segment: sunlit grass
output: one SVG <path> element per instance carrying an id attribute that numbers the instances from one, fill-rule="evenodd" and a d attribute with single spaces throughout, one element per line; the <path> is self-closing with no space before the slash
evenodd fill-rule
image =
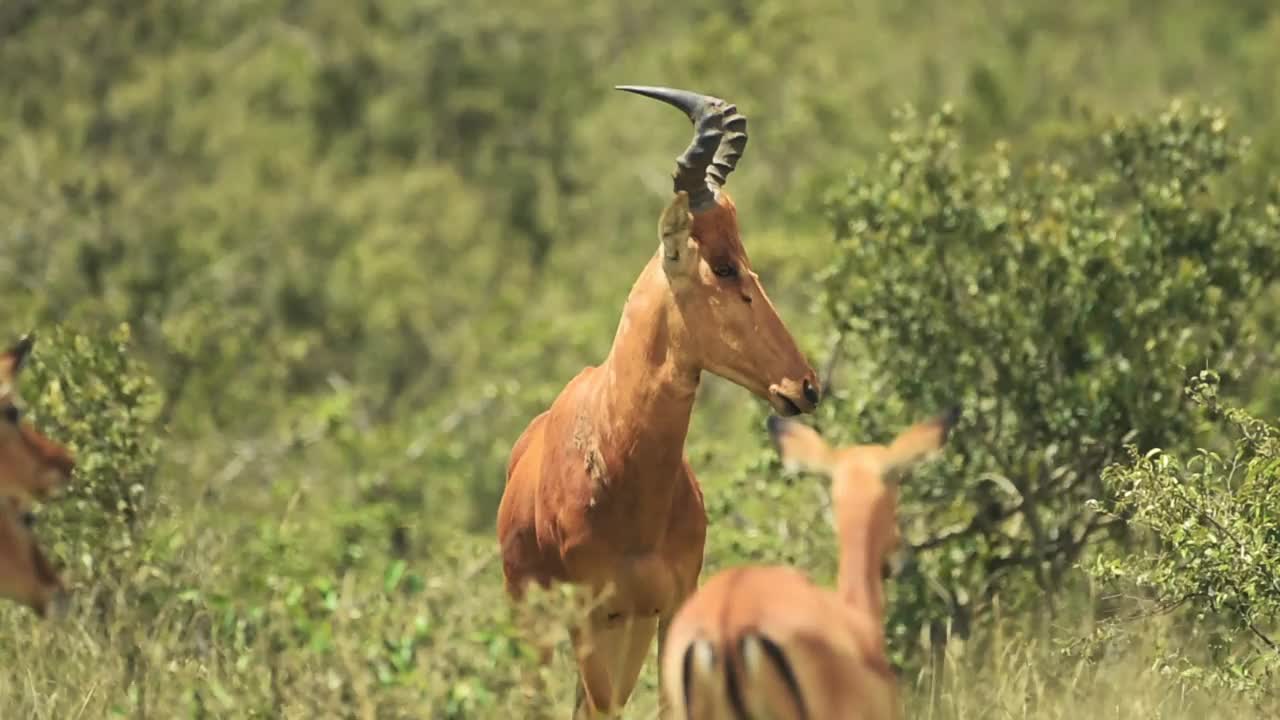
<path id="1" fill-rule="evenodd" d="M 0 608 L 0 652 L 8 659 L 0 673 L 0 703 L 7 717 L 57 720 L 100 717 L 461 718 L 570 717 L 573 698 L 573 673 L 565 628 L 580 607 L 564 589 L 532 593 L 525 608 L 513 609 L 503 593 L 497 552 L 487 536 L 472 536 L 444 546 L 429 567 L 391 578 L 367 572 L 350 572 L 328 593 L 328 607 L 308 626 L 284 597 L 256 610 L 185 601 L 175 592 L 152 611 L 82 591 L 69 617 L 44 623 L 12 604 Z M 1069 718 L 1260 718 L 1273 716 L 1238 696 L 1202 689 L 1158 668 L 1162 633 L 1177 632 L 1173 625 L 1152 624 L 1117 653 L 1086 657 L 1062 652 L 1082 624 L 1067 620 L 1045 634 L 1028 632 L 1023 622 L 1003 621 L 1000 628 L 979 628 L 966 643 L 956 638 L 945 648 L 939 677 L 926 670 L 901 677 L 908 717 L 935 720 L 970 718 L 1064 719 Z M 655 647 L 624 717 L 638 720 L 658 718 Z M 169 580 L 180 584 L 202 574 L 198 559 L 189 556 L 188 577 Z M 114 600 L 130 597 L 116 589 Z"/>

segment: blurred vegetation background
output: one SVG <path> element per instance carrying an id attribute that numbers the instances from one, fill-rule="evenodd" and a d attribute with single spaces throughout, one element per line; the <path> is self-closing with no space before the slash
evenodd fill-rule
<path id="1" fill-rule="evenodd" d="M 892 588 L 891 640 L 913 711 L 924 717 L 1272 717 L 1279 699 L 1280 453 L 1276 445 L 1280 193 L 1275 68 L 1280 66 L 1280 8 L 1265 0 L 1213 4 L 1184 1 L 717 0 L 696 4 L 405 0 L 202 2 L 191 0 L 8 0 L 0 5 L 0 331 L 41 334 L 27 391 L 34 420 L 79 453 L 76 486 L 43 508 L 40 535 L 78 593 L 70 619 L 42 625 L 16 606 L 0 606 L 0 704 L 15 717 L 224 717 L 479 718 L 569 713 L 573 686 L 563 642 L 551 668 L 537 667 L 536 644 L 562 638 L 544 613 L 545 637 L 531 639 L 503 596 L 493 522 L 510 444 L 576 371 L 606 355 L 627 290 L 655 247 L 654 225 L 690 127 L 669 109 L 612 91 L 615 83 L 665 84 L 725 96 L 751 118 L 751 143 L 731 185 L 753 263 L 798 340 L 834 385 L 814 422 L 836 441 L 885 440 L 899 426 L 958 398 L 967 410 L 950 452 L 904 487 L 902 522 L 909 545 Z M 766 408 L 738 387 L 706 378 L 687 445 L 712 519 L 705 573 L 743 561 L 794 562 L 829 582 L 835 565 L 825 486 L 783 474 L 762 432 Z M 657 704 L 651 663 L 627 715 L 652 718 Z"/>

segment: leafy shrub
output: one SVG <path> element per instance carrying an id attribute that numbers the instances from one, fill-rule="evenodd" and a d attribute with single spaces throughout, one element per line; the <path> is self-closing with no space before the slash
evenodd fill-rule
<path id="1" fill-rule="evenodd" d="M 1187 394 L 1233 437 L 1225 452 L 1202 449 L 1194 453 L 1170 453 L 1155 448 L 1144 453 L 1134 446 L 1128 446 L 1129 460 L 1108 467 L 1102 478 L 1113 499 L 1102 509 L 1128 523 L 1151 548 L 1149 552 L 1108 553 L 1090 565 L 1093 576 L 1126 592 L 1140 592 L 1146 604 L 1143 613 L 1176 613 L 1187 631 L 1182 642 L 1169 642 L 1159 664 L 1177 671 L 1186 681 L 1209 679 L 1232 690 L 1271 695 L 1271 701 L 1280 703 L 1277 681 L 1280 677 L 1280 502 L 1280 428 L 1219 401 L 1217 373 L 1203 371 L 1187 385 Z M 1105 623 L 1098 639 L 1124 639 L 1130 617 Z M 1201 647 L 1186 640 L 1203 640 Z"/>
<path id="2" fill-rule="evenodd" d="M 1248 153 L 1248 143 L 1231 135 L 1225 115 L 1215 109 L 1177 105 L 1151 118 L 1124 118 L 1090 129 L 1038 156 L 1015 162 L 1006 143 L 970 159 L 962 150 L 953 113 L 946 109 L 921 122 L 908 110 L 886 153 L 832 194 L 828 208 L 837 243 L 819 306 L 856 354 L 876 368 L 877 378 L 825 406 L 822 421 L 837 441 L 882 437 L 913 416 L 961 400 L 967 412 L 945 465 L 924 469 L 904 489 L 903 508 L 908 546 L 904 574 L 892 586 L 892 630 L 898 642 L 945 616 L 963 633 L 999 596 L 1008 609 L 1045 607 L 1090 543 L 1105 534 L 1122 537 L 1123 525 L 1086 507 L 1086 499 L 1107 496 L 1100 471 L 1120 456 L 1125 445 L 1172 447 L 1190 441 L 1196 424 L 1182 409 L 1183 370 L 1212 362 L 1229 375 L 1250 346 L 1246 310 L 1280 274 L 1279 219 L 1275 202 L 1240 194 L 1227 174 Z"/>
<path id="3" fill-rule="evenodd" d="M 148 374 L 133 357 L 129 326 L 121 325 L 105 337 L 82 334 L 61 326 L 42 332 L 24 380 L 34 422 L 51 437 L 67 445 L 75 454 L 77 467 L 71 484 L 44 508 L 53 549 L 63 561 L 72 563 L 77 580 L 89 586 L 120 571 L 120 559 L 134 554 L 147 515 L 156 508 L 155 475 L 162 441 L 160 428 L 155 421 L 161 401 Z"/>

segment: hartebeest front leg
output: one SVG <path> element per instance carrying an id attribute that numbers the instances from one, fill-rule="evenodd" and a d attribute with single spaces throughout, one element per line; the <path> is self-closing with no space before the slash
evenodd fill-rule
<path id="1" fill-rule="evenodd" d="M 585 686 L 581 674 L 577 678 L 575 694 L 575 702 L 572 716 L 572 720 L 592 720 L 589 705 L 587 701 Z"/>
<path id="2" fill-rule="evenodd" d="M 586 627 L 575 631 L 573 636 L 574 650 L 578 665 L 579 682 L 575 699 L 574 718 L 592 720 L 617 717 L 632 693 L 644 662 L 652 645 L 657 623 L 656 617 L 626 616 L 619 618 L 597 615 L 588 620 Z"/>
<path id="3" fill-rule="evenodd" d="M 678 606 L 673 611 L 660 617 L 658 625 L 657 658 L 659 705 L 659 719 L 666 720 L 671 717 L 672 710 L 666 694 L 666 683 L 671 681 L 664 676 L 662 660 L 667 642 L 670 626 Z"/>
<path id="4" fill-rule="evenodd" d="M 575 656 L 575 663 L 579 664 L 579 669 L 575 674 L 575 693 L 573 709 L 571 716 L 572 720 L 594 720 L 592 713 L 592 707 L 587 696 L 586 679 L 581 670 L 580 650 L 583 630 L 577 627 L 570 628 L 571 649 Z"/>

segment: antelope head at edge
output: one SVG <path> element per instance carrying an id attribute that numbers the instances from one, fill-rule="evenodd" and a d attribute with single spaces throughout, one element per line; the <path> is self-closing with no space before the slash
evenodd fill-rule
<path id="1" fill-rule="evenodd" d="M 0 356 L 0 595 L 24 604 L 43 617 L 51 606 L 58 611 L 66 607 L 66 592 L 59 576 L 39 547 L 34 535 L 35 516 L 28 505 L 34 500 L 43 500 L 69 481 L 75 464 L 70 451 L 41 433 L 23 419 L 17 389 L 20 372 L 34 344 L 34 337 L 29 334 Z"/>

